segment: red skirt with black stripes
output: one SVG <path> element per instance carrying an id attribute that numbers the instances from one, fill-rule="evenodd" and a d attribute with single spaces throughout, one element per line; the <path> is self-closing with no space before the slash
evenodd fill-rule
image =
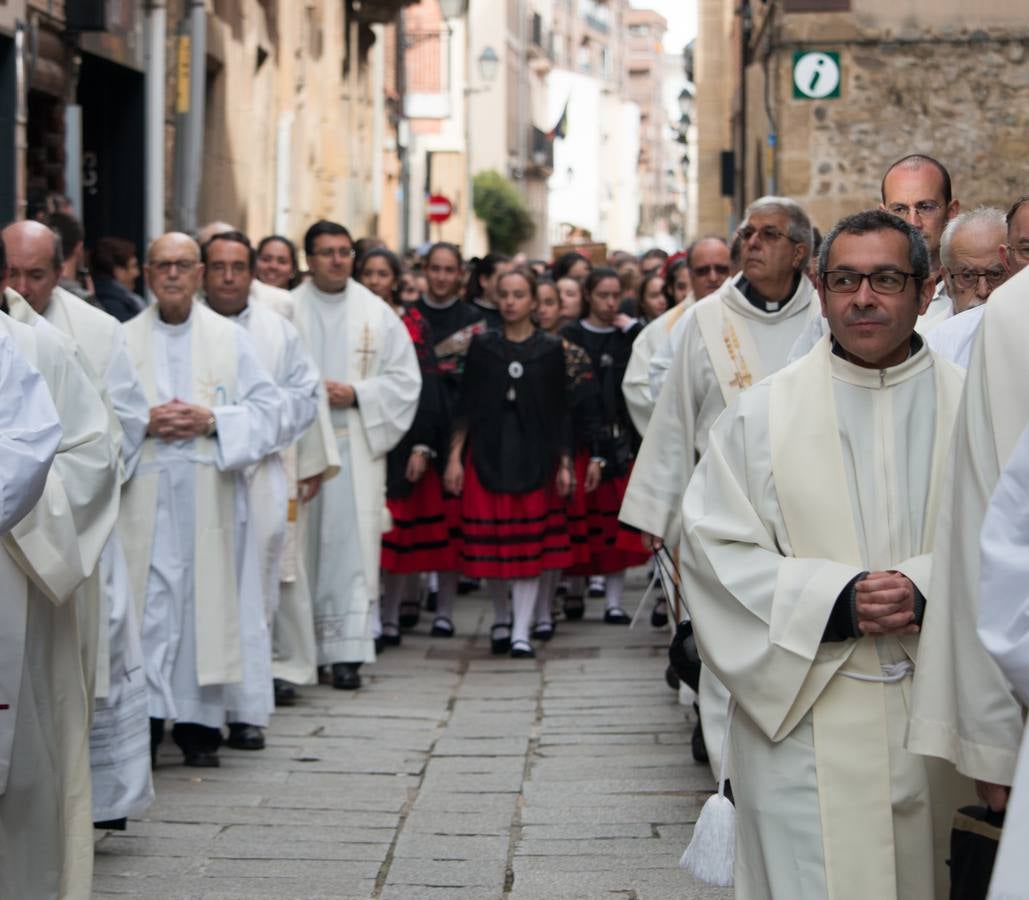
<path id="1" fill-rule="evenodd" d="M 407 574 L 434 571 L 450 571 L 456 568 L 457 558 L 452 533 L 456 511 L 454 502 L 448 503 L 444 497 L 441 480 L 435 468 L 430 465 L 407 497 L 398 499 L 387 499 L 387 505 L 393 520 L 393 528 L 382 535 L 381 569 L 396 574 Z"/>
<path id="2" fill-rule="evenodd" d="M 460 571 L 470 577 L 493 579 L 537 578 L 544 570 L 563 569 L 572 564 L 572 555 L 563 502 L 558 496 L 552 480 L 544 488 L 524 493 L 500 493 L 488 491 L 480 482 L 471 459 L 467 456 L 461 500 L 461 520 L 458 550 Z"/>
<path id="3" fill-rule="evenodd" d="M 584 487 L 589 458 L 584 450 L 576 456 L 576 489 L 569 503 L 569 519 L 574 549 L 574 563 L 565 573 L 569 575 L 603 575 L 642 565 L 649 560 L 650 554 L 643 545 L 641 534 L 618 521 L 618 515 L 629 480 L 629 473 L 603 480 L 593 493 L 586 494 Z"/>

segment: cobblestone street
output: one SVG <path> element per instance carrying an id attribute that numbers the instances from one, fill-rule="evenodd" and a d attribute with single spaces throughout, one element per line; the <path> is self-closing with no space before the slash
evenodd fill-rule
<path id="1" fill-rule="evenodd" d="M 646 616 L 632 631 L 600 622 L 602 601 L 590 601 L 586 622 L 560 623 L 556 638 L 533 661 L 491 657 L 488 650 L 489 601 L 473 596 L 459 599 L 454 640 L 429 639 L 426 614 L 418 629 L 366 671 L 366 687 L 354 695 L 320 686 L 302 689 L 302 702 L 274 716 L 265 752 L 223 750 L 220 770 L 186 769 L 167 738 L 156 774 L 157 799 L 143 822 L 131 822 L 126 834 L 108 833 L 97 841 L 95 897 L 160 898 L 428 898 L 728 898 L 732 892 L 698 888 L 676 865 L 710 785 L 710 773 L 693 763 L 688 749 L 693 716 L 664 684 L 666 632 L 652 629 Z M 642 593 L 638 576 L 628 601 Z"/>

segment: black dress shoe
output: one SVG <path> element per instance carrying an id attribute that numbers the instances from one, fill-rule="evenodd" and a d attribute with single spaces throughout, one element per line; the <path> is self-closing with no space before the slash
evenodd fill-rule
<path id="1" fill-rule="evenodd" d="M 534 649 L 528 641 L 522 640 L 518 640 L 511 643 L 510 656 L 513 658 L 524 658 L 528 659 L 535 658 L 536 654 Z"/>
<path id="2" fill-rule="evenodd" d="M 380 655 L 383 651 L 385 647 L 385 643 L 381 635 L 373 639 L 374 646 L 376 655 Z"/>
<path id="3" fill-rule="evenodd" d="M 332 667 L 332 684 L 334 688 L 342 690 L 356 690 L 360 688 L 362 684 L 362 680 L 358 670 L 360 664 L 348 663 L 335 663 Z"/>
<path id="4" fill-rule="evenodd" d="M 263 750 L 265 746 L 265 737 L 260 727 L 246 723 L 229 723 L 229 736 L 226 743 L 231 748 L 243 750 Z"/>
<path id="5" fill-rule="evenodd" d="M 274 699 L 275 707 L 286 707 L 293 706 L 297 699 L 297 693 L 293 685 L 281 679 L 273 679 Z"/>
<path id="6" fill-rule="evenodd" d="M 709 763 L 709 757 L 703 735 L 702 725 L 698 718 L 698 721 L 693 732 L 691 740 L 691 749 L 694 760 L 698 763 L 705 764 Z"/>
<path id="7" fill-rule="evenodd" d="M 585 605 L 583 597 L 579 595 L 568 595 L 564 598 L 563 605 L 563 609 L 566 620 L 580 620 L 584 617 Z"/>
<path id="8" fill-rule="evenodd" d="M 665 674 L 665 680 L 667 685 L 673 690 L 678 691 L 680 686 L 680 679 L 674 667 L 670 664 L 666 667 Z"/>
<path id="9" fill-rule="evenodd" d="M 402 638 L 398 626 L 384 625 L 381 640 L 384 646 L 389 647 L 400 646 L 402 642 Z"/>
<path id="10" fill-rule="evenodd" d="M 460 578 L 457 587 L 457 594 L 462 596 L 471 593 L 480 589 L 481 585 L 481 580 L 476 578 Z"/>
<path id="11" fill-rule="evenodd" d="M 445 616 L 437 616 L 433 622 L 431 630 L 431 636 L 438 637 L 453 637 L 455 633 L 455 628 L 450 618 Z"/>
<path id="12" fill-rule="evenodd" d="M 619 607 L 613 607 L 605 610 L 604 620 L 606 624 L 625 625 L 631 624 L 631 618 L 624 610 Z"/>
<path id="13" fill-rule="evenodd" d="M 119 819 L 96 822 L 93 823 L 93 829 L 115 831 L 125 831 L 127 827 L 127 818 L 124 817 Z"/>
<path id="14" fill-rule="evenodd" d="M 401 604 L 398 617 L 399 625 L 402 630 L 410 630 L 414 628 L 418 625 L 420 617 L 420 610 L 417 603 L 405 603 Z"/>
<path id="15" fill-rule="evenodd" d="M 220 758 L 216 752 L 206 752 L 198 751 L 184 753 L 184 765 L 189 767 L 206 768 L 213 768 L 220 767 Z"/>
<path id="16" fill-rule="evenodd" d="M 491 654 L 496 655 L 502 655 L 508 653 L 511 648 L 511 631 L 512 623 L 498 623 L 490 627 Z"/>
<path id="17" fill-rule="evenodd" d="M 535 640 L 546 642 L 550 641 L 554 635 L 556 628 L 554 622 L 542 622 L 535 625 L 531 633 L 531 637 Z"/>

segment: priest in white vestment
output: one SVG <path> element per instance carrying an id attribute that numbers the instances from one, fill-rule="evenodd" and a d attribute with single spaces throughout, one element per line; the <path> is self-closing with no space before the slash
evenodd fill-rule
<path id="1" fill-rule="evenodd" d="M 981 537 L 981 586 L 978 631 L 980 639 L 1007 679 L 1023 708 L 1029 706 L 1029 430 L 1027 426 L 1000 477 L 986 512 Z M 1029 862 L 1024 854 L 1029 842 L 1029 741 L 1024 733 L 989 895 L 996 900 L 1029 899 Z"/>
<path id="2" fill-rule="evenodd" d="M 124 552 L 115 529 L 104 548 L 98 567 L 79 591 L 80 614 L 85 608 L 96 614 L 96 634 L 81 636 L 88 645 L 87 677 L 95 684 L 95 705 L 91 737 L 91 758 L 94 822 L 99 826 L 124 828 L 127 816 L 140 816 L 152 800 L 147 703 L 139 634 Z M 10 303 L 12 317 L 29 322 L 29 308 L 73 340 L 96 380 L 96 384 L 109 407 L 111 434 L 120 449 L 122 484 L 132 476 L 148 425 L 149 411 L 138 376 L 130 361 L 122 327 L 116 319 L 58 286 L 60 239 L 39 222 L 25 221 L 9 225 L 4 231 L 13 288 L 25 297 Z"/>
<path id="3" fill-rule="evenodd" d="M 729 247 L 722 238 L 709 237 L 696 240 L 687 250 L 687 260 L 691 289 L 684 300 L 647 325 L 634 341 L 630 358 L 622 383 L 622 390 L 635 427 L 641 436 L 645 433 L 656 399 L 651 387 L 650 368 L 652 358 L 658 350 L 668 344 L 673 327 L 696 302 L 715 292 L 729 276 L 731 265 Z"/>
<path id="4" fill-rule="evenodd" d="M 247 661 L 268 652 L 259 567 L 247 499 L 244 470 L 281 447 L 281 398 L 245 330 L 193 300 L 203 271 L 198 246 L 189 236 L 172 232 L 157 239 L 150 247 L 146 269 L 148 283 L 158 302 L 125 325 L 130 353 L 140 375 L 150 408 L 148 435 L 135 476 L 126 487 L 120 524 L 135 595 L 142 604 L 142 633 L 154 754 L 163 734 L 164 720 L 175 719 L 172 736 L 189 766 L 219 766 L 218 750 L 231 701 L 229 687 L 244 685 Z M 272 705 L 270 682 L 247 699 L 252 724 L 266 725 Z M 257 615 L 245 615 L 249 602 L 258 610 Z"/>
<path id="5" fill-rule="evenodd" d="M 907 746 L 913 751 L 948 760 L 962 773 L 976 779 L 981 798 L 997 811 L 1005 808 L 1014 776 L 1024 728 L 1023 708 L 1009 681 L 975 634 L 979 612 L 981 531 L 989 499 L 1029 420 L 1029 395 L 1020 388 L 1029 382 L 1029 358 L 1025 350 L 1029 336 L 1029 268 L 1024 268 L 992 293 L 974 340 L 961 407 L 956 422 L 952 452 L 938 524 L 935 554 L 938 561 L 932 587 L 933 603 L 926 608 L 920 664 L 915 680 Z"/>
<path id="6" fill-rule="evenodd" d="M 341 467 L 339 476 L 328 482 L 310 504 L 308 532 L 306 538 L 307 569 L 312 580 L 319 665 L 332 665 L 333 685 L 343 690 L 360 687 L 359 665 L 375 660 L 371 615 L 372 603 L 378 599 L 381 533 L 389 527 L 385 504 L 385 457 L 412 425 L 420 394 L 421 377 L 413 344 L 401 319 L 375 295 L 351 278 L 354 250 L 349 232 L 337 223 L 322 221 L 313 224 L 305 236 L 305 250 L 312 278 L 292 292 L 296 302 L 295 323 L 325 382 Z M 302 469 L 309 454 L 324 455 L 320 434 L 309 432 L 298 444 Z"/>
<path id="7" fill-rule="evenodd" d="M 0 896 L 24 898 L 87 898 L 91 895 L 93 843 L 89 758 L 89 733 L 91 685 L 87 686 L 80 641 L 81 628 L 74 592 L 94 570 L 117 518 L 118 453 L 108 434 L 108 415 L 103 401 L 75 356 L 73 343 L 41 319 L 32 327 L 2 314 L 0 332 L 13 340 L 22 356 L 42 374 L 61 422 L 62 437 L 40 501 L 4 536 L 0 556 L 0 577 L 5 605 L 0 673 L 6 707 L 0 713 Z M 6 278 L 6 258 L 0 258 L 0 289 Z M 0 306 L 7 313 L 6 293 Z"/>
<path id="8" fill-rule="evenodd" d="M 706 450 L 708 429 L 735 395 L 785 365 L 787 353 L 806 323 L 819 314 L 814 289 L 805 272 L 812 247 L 812 228 L 802 208 L 789 198 L 766 197 L 749 206 L 740 234 L 743 240 L 741 273 L 694 306 L 671 331 L 676 346 L 675 356 L 639 451 L 620 513 L 620 520 L 674 546 L 679 543 L 681 499 L 698 460 Z M 706 671 L 702 672 L 700 683 L 700 712 L 708 758 L 718 760 L 729 696 Z M 695 758 L 704 759 L 699 736 L 694 749 Z"/>
<path id="9" fill-rule="evenodd" d="M 246 236 L 236 230 L 215 234 L 202 249 L 204 265 L 204 291 L 209 308 L 244 327 L 250 335 L 262 363 L 277 384 L 283 400 L 278 443 L 287 449 L 271 454 L 246 473 L 256 546 L 260 565 L 267 649 L 255 663 L 252 691 L 263 695 L 272 679 L 272 630 L 280 609 L 280 580 L 290 585 L 300 580 L 300 589 L 284 593 L 288 602 L 296 603 L 307 590 L 305 575 L 298 571 L 295 536 L 298 505 L 296 459 L 291 446 L 315 422 L 323 391 L 318 371 L 291 323 L 263 303 L 252 301 L 254 251 Z M 247 721 L 243 709 L 230 708 L 228 745 L 239 749 L 262 750 L 265 739 L 259 727 Z M 317 472 L 302 475 L 303 500 L 316 493 L 324 473 L 332 474 L 331 464 L 323 459 Z M 313 626 L 309 600 L 303 605 L 313 642 Z M 310 658 L 310 674 L 303 681 L 313 680 L 315 662 Z M 298 610 L 290 610 L 289 621 L 296 620 Z M 336 453 L 334 441 L 329 452 Z"/>
<path id="10" fill-rule="evenodd" d="M 825 237 L 819 260 L 819 294 L 833 333 L 807 355 L 739 396 L 718 420 L 684 499 L 682 561 L 697 643 L 703 660 L 729 689 L 736 705 L 729 736 L 729 766 L 737 814 L 736 897 L 802 900 L 892 898 L 931 900 L 948 895 L 946 860 L 953 803 L 971 795 L 971 783 L 955 777 L 950 767 L 903 750 L 912 673 L 919 663 L 919 622 L 936 599 L 930 590 L 933 528 L 962 381 L 960 370 L 933 356 L 913 327 L 931 298 L 926 247 L 915 229 L 878 209 L 846 218 Z"/>

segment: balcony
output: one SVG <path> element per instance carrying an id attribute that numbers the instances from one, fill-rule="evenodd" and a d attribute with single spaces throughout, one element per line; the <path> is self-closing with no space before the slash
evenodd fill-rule
<path id="1" fill-rule="evenodd" d="M 530 126 L 528 138 L 527 173 L 538 177 L 548 177 L 553 173 L 554 159 L 554 142 L 547 137 L 546 133 L 534 126 Z"/>

